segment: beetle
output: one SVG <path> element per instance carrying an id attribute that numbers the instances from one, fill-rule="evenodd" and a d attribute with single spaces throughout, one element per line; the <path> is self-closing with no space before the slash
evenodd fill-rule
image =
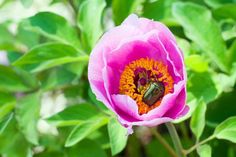
<path id="1" fill-rule="evenodd" d="M 146 90 L 143 97 L 143 102 L 147 104 L 148 106 L 152 106 L 153 105 L 159 100 L 160 100 L 161 97 L 163 97 L 165 89 L 165 87 L 163 83 L 158 81 L 159 82 L 151 82 L 149 86 Z"/>

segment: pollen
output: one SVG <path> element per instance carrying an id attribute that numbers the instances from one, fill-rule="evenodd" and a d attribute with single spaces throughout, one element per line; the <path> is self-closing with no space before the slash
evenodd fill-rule
<path id="1" fill-rule="evenodd" d="M 174 81 L 168 71 L 167 65 L 164 64 L 160 61 L 156 61 L 152 59 L 146 58 L 143 58 L 136 60 L 129 63 L 124 69 L 120 77 L 119 92 L 120 94 L 124 94 L 129 96 L 136 101 L 138 108 L 138 110 L 140 115 L 148 113 L 151 110 L 159 106 L 160 105 L 163 98 L 166 94 L 173 92 Z M 146 104 L 143 100 L 144 95 L 152 83 L 156 83 L 154 82 L 161 82 L 164 86 L 164 91 L 163 96 L 158 99 L 154 104 L 150 105 L 151 104 Z"/>

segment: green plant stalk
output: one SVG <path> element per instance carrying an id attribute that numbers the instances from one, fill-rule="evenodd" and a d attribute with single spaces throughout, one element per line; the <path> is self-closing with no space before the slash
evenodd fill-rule
<path id="1" fill-rule="evenodd" d="M 174 150 L 173 149 L 168 143 L 160 134 L 156 129 L 157 128 L 152 128 L 150 129 L 152 133 L 157 139 L 166 149 L 171 156 L 174 157 L 178 157 Z"/>
<path id="2" fill-rule="evenodd" d="M 199 146 L 204 144 L 215 138 L 215 135 L 212 135 L 210 136 L 206 139 L 196 144 L 187 150 L 183 150 L 184 154 L 186 155 L 190 153 L 199 147 Z"/>
<path id="3" fill-rule="evenodd" d="M 178 135 L 176 130 L 173 124 L 169 122 L 168 122 L 166 123 L 165 123 L 172 139 L 174 146 L 176 150 L 177 156 L 180 157 L 185 157 L 185 154 L 183 152 L 183 148 Z"/>
<path id="4" fill-rule="evenodd" d="M 183 123 L 179 123 L 180 130 L 183 135 L 184 142 L 185 140 L 186 142 L 186 146 L 190 147 L 191 146 L 197 143 L 191 143 L 193 142 L 192 139 L 191 140 L 188 134 L 188 131 L 186 127 L 185 122 L 181 122 Z M 195 157 L 194 154 L 189 154 L 189 156 L 187 157 Z"/>
<path id="5" fill-rule="evenodd" d="M 184 122 L 183 122 L 179 124 L 181 131 L 183 134 L 184 139 L 189 142 L 191 140 L 189 138 L 187 129 Z"/>

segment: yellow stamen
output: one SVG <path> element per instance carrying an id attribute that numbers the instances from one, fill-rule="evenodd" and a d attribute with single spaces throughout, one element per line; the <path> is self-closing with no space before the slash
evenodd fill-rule
<path id="1" fill-rule="evenodd" d="M 150 78 L 157 78 L 157 81 L 164 83 L 165 87 L 165 89 L 164 96 L 169 93 L 173 91 L 173 87 L 174 83 L 173 79 L 169 73 L 166 65 L 165 65 L 160 61 L 155 61 L 152 59 L 145 58 L 141 58 L 141 59 L 133 61 L 127 65 L 121 75 L 119 88 L 120 94 L 124 94 L 129 96 L 135 100 L 138 106 L 139 113 L 140 115 L 144 114 L 157 107 L 160 105 L 162 98 L 155 103 L 154 105 L 150 106 L 149 106 L 143 102 L 143 96 L 145 92 L 149 85 L 149 83 L 145 84 L 142 88 L 139 88 L 142 90 L 138 90 L 135 84 L 134 77 L 135 79 L 135 70 L 139 68 L 142 68 L 146 70 L 151 72 L 150 76 L 152 77 Z M 161 77 L 156 77 L 159 76 Z M 154 80 L 149 80 L 152 81 Z"/>

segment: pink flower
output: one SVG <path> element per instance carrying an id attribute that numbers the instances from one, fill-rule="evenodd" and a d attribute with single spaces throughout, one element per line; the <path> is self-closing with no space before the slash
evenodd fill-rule
<path id="1" fill-rule="evenodd" d="M 177 119 L 187 113 L 188 109 L 186 105 L 186 73 L 183 59 L 183 55 L 177 45 L 175 38 L 164 24 L 143 18 L 138 18 L 136 15 L 132 14 L 119 26 L 112 29 L 103 35 L 91 53 L 88 70 L 88 78 L 92 89 L 98 100 L 102 102 L 112 111 L 117 115 L 118 119 L 122 125 L 129 129 L 130 133 L 131 133 L 133 125 L 154 126 Z"/>

